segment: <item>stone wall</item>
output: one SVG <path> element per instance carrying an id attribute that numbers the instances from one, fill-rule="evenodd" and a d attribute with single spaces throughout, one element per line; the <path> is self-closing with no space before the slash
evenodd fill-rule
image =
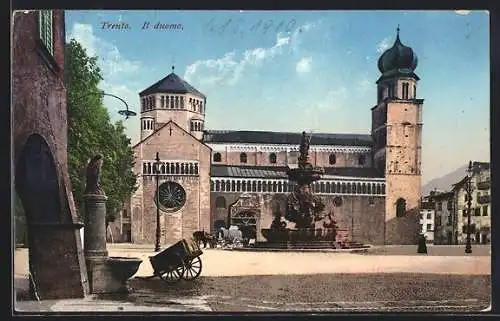
<path id="1" fill-rule="evenodd" d="M 77 221 L 77 215 L 72 195 L 72 188 L 69 180 L 67 158 L 67 124 L 66 91 L 64 83 L 64 57 L 65 35 L 64 12 L 60 10 L 53 10 L 53 56 L 48 53 L 40 42 L 38 34 L 38 11 L 18 11 L 13 14 L 12 43 L 12 102 L 14 143 L 13 150 L 14 174 L 21 153 L 29 137 L 34 134 L 40 135 L 48 145 L 56 166 L 60 200 L 60 216 L 51 228 L 33 228 L 28 231 L 30 240 L 30 264 L 41 299 L 55 299 L 73 297 L 82 297 L 88 289 L 85 265 L 79 231 L 70 224 Z"/>
<path id="2" fill-rule="evenodd" d="M 220 153 L 221 155 L 221 162 L 214 162 L 214 164 L 220 164 L 240 166 L 244 165 L 259 166 L 285 166 L 289 164 L 297 164 L 298 152 L 288 152 L 284 151 L 276 152 L 248 151 L 245 152 L 247 156 L 247 163 L 240 163 L 240 156 L 241 152 L 237 151 L 224 151 L 214 150 L 211 154 Z M 354 153 L 338 152 L 334 153 L 310 150 L 309 155 L 309 160 L 314 166 L 331 167 L 357 167 L 368 168 L 372 167 L 371 152 L 361 153 Z M 331 165 L 329 161 L 331 153 L 335 155 L 335 163 Z M 271 163 L 270 156 L 273 152 L 276 156 L 276 163 Z M 363 164 L 359 164 L 359 155 L 364 155 L 365 160 Z"/>
<path id="3" fill-rule="evenodd" d="M 349 195 L 339 196 L 342 200 L 342 205 L 338 207 L 333 206 L 333 199 L 338 196 L 332 195 L 330 196 L 321 196 L 325 204 L 325 213 L 332 211 L 337 222 L 340 228 L 348 230 L 352 240 L 364 243 L 382 245 L 384 241 L 384 232 L 385 198 L 382 196 L 363 196 Z M 256 195 L 260 211 L 260 215 L 257 228 L 257 241 L 264 241 L 260 231 L 263 228 L 269 228 L 271 224 L 276 207 L 279 206 L 283 216 L 285 214 L 287 194 L 249 193 L 247 195 Z M 229 223 L 230 208 L 240 198 L 241 194 L 237 193 L 226 193 L 212 192 L 211 203 L 212 201 L 212 223 L 211 225 L 213 234 L 214 223 L 219 220 Z M 226 207 L 217 208 L 216 203 L 218 197 L 223 197 L 225 201 Z M 286 226 L 293 229 L 294 223 L 290 223 Z"/>
<path id="4" fill-rule="evenodd" d="M 159 185 L 167 181 L 175 182 L 181 185 L 186 193 L 186 201 L 183 207 L 175 212 L 166 212 L 160 210 L 161 217 L 160 221 L 162 231 L 161 244 L 172 244 L 183 238 L 189 238 L 197 230 L 210 230 L 210 156 L 211 150 L 171 121 L 161 130 L 150 137 L 141 144 L 135 147 L 136 160 L 145 159 L 154 159 L 158 150 L 160 159 L 167 160 L 189 160 L 198 162 L 198 175 L 160 175 Z M 156 205 L 154 200 L 156 191 L 156 180 L 155 175 L 140 175 L 138 179 L 142 183 L 131 199 L 132 242 L 137 243 L 145 243 L 154 244 L 156 237 Z M 134 172 L 142 173 L 142 165 L 141 161 L 136 161 Z"/>

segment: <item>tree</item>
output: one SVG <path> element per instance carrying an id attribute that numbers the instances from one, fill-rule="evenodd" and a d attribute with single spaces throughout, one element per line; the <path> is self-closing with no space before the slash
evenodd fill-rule
<path id="1" fill-rule="evenodd" d="M 80 217 L 83 212 L 83 192 L 85 188 L 85 174 L 87 164 L 90 158 L 97 154 L 103 155 L 104 161 L 101 177 L 101 185 L 107 196 L 107 224 L 114 221 L 118 212 L 122 209 L 124 203 L 136 189 L 136 177 L 132 170 L 134 163 L 134 159 L 129 138 L 125 135 L 125 128 L 121 121 L 112 125 L 108 111 L 103 104 L 103 96 L 99 94 L 101 90 L 97 87 L 102 79 L 101 72 L 97 64 L 97 57 L 89 57 L 83 47 L 76 40 L 72 39 L 66 45 L 66 74 L 68 121 L 68 163 L 70 179 L 73 187 L 73 194 Z"/>

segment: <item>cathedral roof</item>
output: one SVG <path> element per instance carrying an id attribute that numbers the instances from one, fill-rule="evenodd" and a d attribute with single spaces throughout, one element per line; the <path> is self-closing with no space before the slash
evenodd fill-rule
<path id="1" fill-rule="evenodd" d="M 140 96 L 146 95 L 154 93 L 166 93 L 181 94 L 192 93 L 200 96 L 206 98 L 204 94 L 203 94 L 191 85 L 182 79 L 176 74 L 172 71 L 173 72 L 146 89 L 139 93 Z"/>
<path id="2" fill-rule="evenodd" d="M 230 177 L 253 178 L 269 178 L 286 179 L 288 178 L 287 174 L 288 166 L 238 166 L 214 164 L 211 167 L 211 177 Z M 326 167 L 324 174 L 327 176 L 357 177 L 370 178 L 378 178 L 383 177 L 373 168 L 338 167 Z"/>
<path id="3" fill-rule="evenodd" d="M 204 136 L 204 143 L 245 143 L 268 144 L 288 144 L 295 145 L 300 143 L 302 134 L 299 132 L 282 132 L 260 131 L 244 131 L 228 130 L 224 131 L 220 130 L 206 130 Z M 368 134 L 345 134 L 323 133 L 313 133 L 311 137 L 311 145 L 330 145 L 353 146 L 372 146 L 372 137 Z"/>

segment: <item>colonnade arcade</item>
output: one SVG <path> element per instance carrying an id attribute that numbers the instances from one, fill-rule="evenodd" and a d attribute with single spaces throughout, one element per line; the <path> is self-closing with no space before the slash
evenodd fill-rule
<path id="1" fill-rule="evenodd" d="M 234 192 L 238 193 L 245 192 L 268 193 L 288 193 L 294 190 L 296 183 L 285 179 L 256 179 L 234 178 L 211 178 L 211 192 Z M 385 195 L 385 182 L 381 181 L 359 181 L 353 180 L 349 181 L 345 180 L 323 180 L 312 183 L 314 193 L 319 194 L 344 194 L 367 195 Z"/>

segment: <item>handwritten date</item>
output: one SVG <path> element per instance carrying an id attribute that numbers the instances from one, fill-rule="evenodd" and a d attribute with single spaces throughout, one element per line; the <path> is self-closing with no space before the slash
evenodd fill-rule
<path id="1" fill-rule="evenodd" d="M 206 27 L 208 31 L 221 35 L 227 32 L 231 32 L 236 35 L 237 34 L 243 35 L 246 32 L 251 32 L 265 34 L 269 32 L 275 32 L 273 33 L 284 32 L 290 32 L 295 29 L 296 23 L 295 19 L 287 20 L 275 21 L 272 19 L 265 20 L 261 19 L 256 22 L 250 23 L 246 23 L 242 18 L 236 19 L 229 18 L 225 21 L 219 24 L 214 17 L 207 23 Z"/>

